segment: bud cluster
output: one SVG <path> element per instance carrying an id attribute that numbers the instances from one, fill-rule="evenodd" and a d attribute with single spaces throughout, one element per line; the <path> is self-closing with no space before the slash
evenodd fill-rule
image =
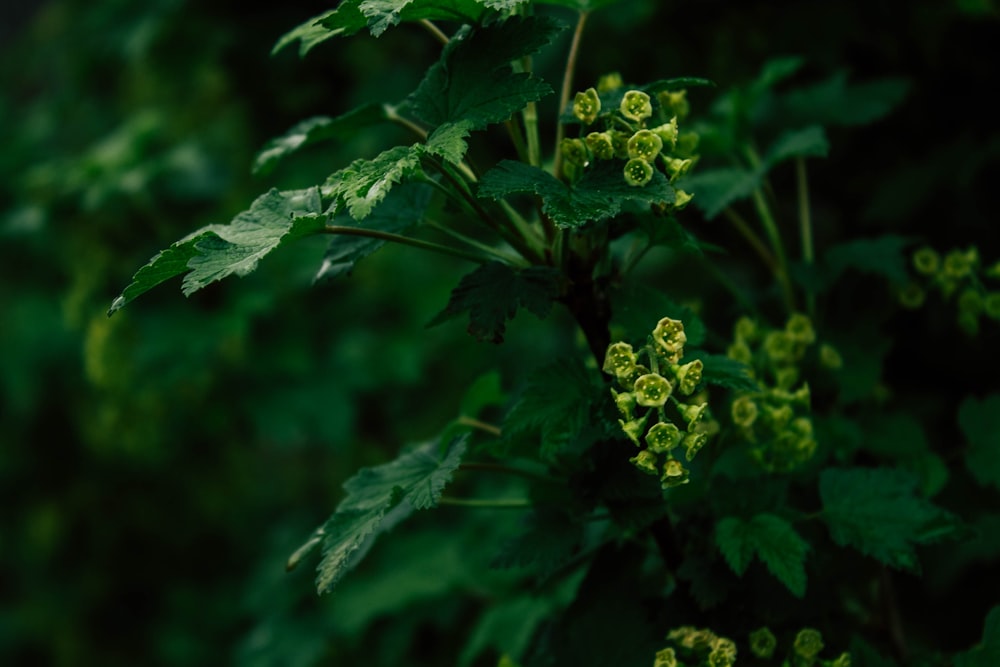
<path id="1" fill-rule="evenodd" d="M 658 168 L 672 182 L 689 171 L 699 156 L 693 154 L 699 138 L 694 132 L 680 133 L 678 123 L 690 112 L 685 90 L 660 92 L 651 97 L 647 92 L 637 89 L 625 89 L 619 74 L 602 77 L 597 86 L 575 94 L 572 104 L 572 113 L 581 126 L 579 137 L 563 139 L 559 147 L 564 163 L 564 171 L 571 180 L 577 178 L 594 160 L 616 160 L 621 162 L 624 180 L 634 188 L 649 184 Z M 674 210 L 683 208 L 693 196 L 675 188 Z"/>
<path id="2" fill-rule="evenodd" d="M 821 632 L 811 628 L 803 628 L 796 635 L 791 646 L 790 657 L 781 664 L 797 667 L 850 667 L 851 663 L 850 653 L 843 652 L 837 658 L 828 660 L 819 658 L 820 653 L 824 647 Z M 750 633 L 749 638 L 750 650 L 755 657 L 766 660 L 770 660 L 774 654 L 777 647 L 777 639 L 768 627 L 764 627 Z"/>
<path id="3" fill-rule="evenodd" d="M 616 342 L 608 346 L 603 366 L 604 373 L 615 376 L 618 389 L 610 390 L 620 414 L 619 423 L 624 433 L 641 450 L 629 460 L 643 472 L 659 476 L 664 489 L 688 482 L 689 472 L 673 452 L 683 447 L 685 460 L 690 462 L 707 441 L 706 425 L 703 420 L 707 406 L 706 402 L 696 403 L 692 398 L 683 403 L 677 396 L 691 397 L 702 381 L 703 362 L 697 359 L 682 364 L 686 336 L 682 321 L 664 317 L 648 337 L 646 345 L 636 352 L 630 343 Z M 667 416 L 667 405 L 671 407 L 672 419 Z M 643 365 L 640 360 L 648 361 L 649 366 Z"/>
<path id="4" fill-rule="evenodd" d="M 731 403 L 731 418 L 744 440 L 752 444 L 751 455 L 768 471 L 787 472 L 811 459 L 817 448 L 810 412 L 810 390 L 807 382 L 800 382 L 801 363 L 807 351 L 817 340 L 810 318 L 797 312 L 791 316 L 783 329 L 768 329 L 760 327 L 747 317 L 740 318 L 734 328 L 734 341 L 727 350 L 728 357 L 746 364 L 759 386 L 759 391 L 740 392 Z M 842 360 L 834 347 L 823 344 L 817 355 L 821 364 L 832 369 L 840 367 Z"/>
<path id="5" fill-rule="evenodd" d="M 980 327 L 980 321 L 983 316 L 1000 321 L 1000 290 L 987 288 L 986 283 L 987 279 L 1000 280 L 1000 261 L 985 269 L 980 264 L 978 249 L 972 245 L 965 250 L 953 249 L 942 258 L 934 248 L 924 246 L 914 252 L 912 258 L 913 267 L 922 278 L 923 285 L 914 280 L 899 292 L 900 303 L 905 307 L 913 309 L 919 308 L 925 302 L 927 288 L 937 289 L 946 300 L 957 294 L 958 311 L 957 318 L 958 325 L 970 335 L 976 335 Z"/>
<path id="6" fill-rule="evenodd" d="M 658 652 L 655 657 L 654 667 L 681 667 L 687 665 L 707 665 L 711 667 L 731 667 L 736 664 L 737 654 L 737 646 L 733 640 L 717 635 L 709 629 L 697 629 L 692 626 L 682 626 L 669 632 L 666 639 L 674 645 Z"/>

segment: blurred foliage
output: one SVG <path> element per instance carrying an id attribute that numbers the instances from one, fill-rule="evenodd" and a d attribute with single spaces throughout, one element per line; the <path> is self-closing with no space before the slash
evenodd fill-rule
<path id="1" fill-rule="evenodd" d="M 451 507 L 396 529 L 331 597 L 317 598 L 305 570 L 284 575 L 284 560 L 344 495 L 339 485 L 359 467 L 390 459 L 403 443 L 428 438 L 457 415 L 466 386 L 497 365 L 508 390 L 526 378 L 523 358 L 555 359 L 580 345 L 554 311 L 545 324 L 523 314 L 509 325 L 502 348 L 476 343 L 458 323 L 427 329 L 467 265 L 392 247 L 364 260 L 350 278 L 311 285 L 323 242 L 285 249 L 244 280 L 215 285 L 186 301 L 167 289 L 109 320 L 106 306 L 138 265 L 195 227 L 228 220 L 268 187 L 305 187 L 352 159 L 394 145 L 397 129 L 360 129 L 350 140 L 308 151 L 262 178 L 249 174 L 255 151 L 305 117 L 340 114 L 367 99 L 398 99 L 413 89 L 438 46 L 414 28 L 320 46 L 303 61 L 290 51 L 268 55 L 278 36 L 329 5 L 175 0 L 50 0 L 0 31 L 0 309 L 0 591 L 0 663 L 15 665 L 290 665 L 489 664 L 490 651 L 518 653 L 537 624 L 568 604 L 566 616 L 543 627 L 566 647 L 557 661 L 624 660 L 656 644 L 642 610 L 607 603 L 649 586 L 641 560 L 627 545 L 544 599 L 533 597 L 523 569 L 490 568 L 498 544 L 524 530 L 516 514 L 474 513 L 463 532 L 449 530 Z M 725 90 L 751 79 L 773 55 L 799 54 L 812 81 L 846 70 L 860 79 L 895 77 L 910 81 L 906 102 L 891 118 L 862 129 L 831 129 L 829 160 L 809 162 L 818 248 L 891 234 L 944 248 L 976 243 L 983 257 L 1000 257 L 994 217 L 1000 139 L 992 108 L 979 97 L 996 61 L 1000 14 L 988 0 L 834 3 L 629 0 L 589 26 L 577 81 L 591 81 L 611 69 L 636 82 L 684 74 L 711 77 Z M 899 602 L 928 610 L 907 620 L 930 647 L 950 651 L 968 648 L 984 637 L 982 620 L 999 595 L 987 585 L 998 557 L 996 495 L 996 473 L 974 466 L 990 430 L 987 406 L 996 399 L 995 354 L 984 335 L 969 339 L 955 325 L 954 307 L 937 301 L 901 314 L 887 307 L 894 295 L 872 289 L 867 265 L 840 261 L 841 285 L 829 295 L 827 316 L 842 334 L 835 342 L 852 372 L 829 389 L 874 435 L 865 456 L 901 461 L 921 487 L 961 513 L 983 537 L 967 544 L 930 546 L 921 553 L 928 579 L 899 576 Z M 703 304 L 729 302 L 690 277 L 693 258 L 655 248 L 644 268 L 648 281 Z M 849 460 L 852 426 L 832 419 L 816 426 L 837 435 L 827 456 Z M 708 599 L 719 563 L 697 563 L 682 568 Z M 729 229 L 710 221 L 698 230 L 701 241 L 729 248 L 739 242 Z M 944 485 L 941 461 L 963 456 L 971 442 L 969 469 Z M 609 638 L 598 630 L 614 616 L 630 618 L 634 636 Z M 703 314 L 723 331 L 738 313 L 738 302 Z M 885 393 L 922 424 L 882 412 L 877 398 Z M 731 281 L 761 280 L 759 268 L 731 265 Z M 537 66 L 553 82 L 561 65 L 542 54 Z M 693 106 L 706 108 L 716 91 L 692 90 Z M 595 630 L 577 643 L 569 620 Z M 888 434 L 913 433 L 905 453 Z M 551 97 L 540 105 L 543 119 L 555 117 Z M 501 592 L 505 602 L 474 620 Z M 494 495 L 519 492 L 496 481 Z M 864 247 L 878 266 L 877 244 Z"/>

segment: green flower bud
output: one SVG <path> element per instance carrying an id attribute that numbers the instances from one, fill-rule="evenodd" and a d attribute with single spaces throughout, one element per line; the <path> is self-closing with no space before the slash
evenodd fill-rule
<path id="1" fill-rule="evenodd" d="M 661 422 L 652 426 L 646 436 L 646 442 L 649 450 L 658 453 L 668 453 L 678 445 L 681 439 L 681 433 L 677 426 L 668 422 Z"/>
<path id="2" fill-rule="evenodd" d="M 673 648 L 666 648 L 657 652 L 655 655 L 654 667 L 678 667 L 678 662 Z"/>
<path id="3" fill-rule="evenodd" d="M 639 130 L 628 140 L 627 147 L 629 157 L 633 159 L 641 159 L 651 163 L 660 152 L 663 146 L 663 142 L 659 136 L 649 130 Z"/>
<path id="4" fill-rule="evenodd" d="M 809 407 L 811 400 L 811 391 L 808 383 L 804 383 L 799 389 L 792 393 L 791 400 L 807 408 Z"/>
<path id="5" fill-rule="evenodd" d="M 623 169 L 625 180 L 630 186 L 637 187 L 645 186 L 652 179 L 654 171 L 653 166 L 647 161 L 640 159 L 630 159 Z"/>
<path id="6" fill-rule="evenodd" d="M 777 645 L 777 640 L 774 634 L 767 627 L 763 627 L 750 633 L 749 640 L 751 652 L 758 658 L 768 659 L 772 656 Z"/>
<path id="7" fill-rule="evenodd" d="M 914 266 L 918 273 L 925 275 L 934 275 L 938 270 L 940 266 L 940 256 L 935 250 L 929 247 L 925 246 L 914 252 L 912 259 Z"/>
<path id="8" fill-rule="evenodd" d="M 976 248 L 970 247 L 967 251 L 963 252 L 956 249 L 949 252 L 944 259 L 942 266 L 942 272 L 945 277 L 958 280 L 969 275 L 978 261 L 978 252 Z"/>
<path id="9" fill-rule="evenodd" d="M 677 368 L 675 377 L 677 379 L 679 391 L 685 395 L 691 395 L 702 380 L 703 366 L 702 360 L 695 360 Z"/>
<path id="10" fill-rule="evenodd" d="M 782 331 L 772 331 L 766 335 L 763 343 L 764 351 L 771 362 L 775 364 L 779 364 L 791 362 L 795 360 L 795 347 L 794 342 L 788 334 Z"/>
<path id="11" fill-rule="evenodd" d="M 675 115 L 670 122 L 661 125 L 650 130 L 660 138 L 664 146 L 669 146 L 672 151 L 676 147 L 679 133 L 678 130 L 677 118 Z"/>
<path id="12" fill-rule="evenodd" d="M 666 402 L 672 392 L 673 387 L 669 381 L 658 374 L 654 373 L 650 373 L 640 377 L 635 381 L 634 388 L 638 405 L 646 407 L 662 407 Z"/>
<path id="13" fill-rule="evenodd" d="M 711 667 L 730 667 L 736 663 L 737 653 L 737 648 L 735 642 L 727 638 L 719 637 L 713 642 L 708 658 L 708 662 Z"/>
<path id="14" fill-rule="evenodd" d="M 810 417 L 798 417 L 793 420 L 789 426 L 790 430 L 799 435 L 808 437 L 813 435 L 813 425 Z"/>
<path id="15" fill-rule="evenodd" d="M 755 321 L 746 316 L 741 316 L 734 325 L 734 335 L 735 339 L 750 342 L 756 340 L 759 332 L 758 327 Z"/>
<path id="16" fill-rule="evenodd" d="M 926 297 L 926 293 L 920 286 L 912 282 L 908 284 L 899 292 L 898 297 L 900 303 L 904 308 L 911 309 L 918 309 L 924 302 Z"/>
<path id="17" fill-rule="evenodd" d="M 645 431 L 646 423 L 650 413 L 648 412 L 641 417 L 628 421 L 618 420 L 621 427 L 626 436 L 638 447 L 641 447 L 640 439 Z"/>
<path id="18" fill-rule="evenodd" d="M 590 88 L 585 91 L 576 93 L 573 103 L 573 113 L 576 118 L 586 125 L 594 123 L 601 109 L 601 102 L 597 92 L 594 88 Z"/>
<path id="19" fill-rule="evenodd" d="M 564 138 L 560 143 L 559 147 L 565 161 L 571 164 L 586 167 L 589 163 L 589 153 L 583 140 L 574 138 Z"/>
<path id="20" fill-rule="evenodd" d="M 809 661 L 813 660 L 822 650 L 824 646 L 820 632 L 811 628 L 806 628 L 799 631 L 793 643 L 793 649 L 795 654 Z"/>
<path id="21" fill-rule="evenodd" d="M 804 462 L 810 460 L 813 456 L 818 448 L 818 444 L 816 440 L 810 437 L 803 437 L 795 440 L 792 448 L 795 459 L 799 462 Z"/>
<path id="22" fill-rule="evenodd" d="M 726 357 L 749 365 L 752 361 L 752 352 L 747 344 L 743 340 L 739 340 L 727 347 Z"/>
<path id="23" fill-rule="evenodd" d="M 674 150 L 678 155 L 687 157 L 693 155 L 700 141 L 700 137 L 696 132 L 690 131 L 679 133 L 676 145 Z"/>
<path id="24" fill-rule="evenodd" d="M 774 373 L 775 377 L 775 382 L 778 389 L 787 390 L 797 382 L 799 375 L 799 370 L 795 367 L 791 366 L 787 366 L 776 369 Z"/>
<path id="25" fill-rule="evenodd" d="M 976 316 L 980 315 L 984 309 L 984 305 L 983 298 L 976 289 L 968 288 L 962 292 L 958 299 L 958 308 L 960 312 Z"/>
<path id="26" fill-rule="evenodd" d="M 630 421 L 634 418 L 634 410 L 637 404 L 635 395 L 631 392 L 616 392 L 613 388 L 611 391 L 617 408 L 625 420 Z"/>
<path id="27" fill-rule="evenodd" d="M 690 110 L 690 105 L 686 97 L 686 90 L 682 90 L 676 91 L 664 91 L 657 94 L 657 98 L 661 106 L 671 114 L 681 119 L 685 118 L 688 114 Z"/>
<path id="28" fill-rule="evenodd" d="M 795 414 L 792 407 L 786 404 L 778 407 L 774 407 L 769 405 L 764 405 L 764 418 L 769 426 L 776 432 L 783 431 Z"/>
<path id="29" fill-rule="evenodd" d="M 759 411 L 756 402 L 749 395 L 743 395 L 734 400 L 731 409 L 731 415 L 734 423 L 743 428 L 750 428 L 758 417 Z"/>
<path id="30" fill-rule="evenodd" d="M 663 473 L 660 479 L 662 488 L 670 488 L 688 483 L 690 474 L 677 459 L 668 459 L 665 464 L 663 469 Z"/>
<path id="31" fill-rule="evenodd" d="M 679 189 L 675 189 L 674 209 L 679 210 L 683 208 L 693 199 L 694 195 Z"/>
<path id="32" fill-rule="evenodd" d="M 1000 320 L 1000 292 L 990 292 L 986 294 L 983 303 L 984 313 L 990 318 Z"/>
<path id="33" fill-rule="evenodd" d="M 686 422 L 688 431 L 692 431 L 695 425 L 701 420 L 708 406 L 707 402 L 696 405 L 682 404 L 678 404 L 678 409 Z"/>
<path id="34" fill-rule="evenodd" d="M 629 459 L 630 462 L 643 472 L 652 475 L 657 475 L 659 471 L 658 466 L 658 461 L 656 455 L 648 450 L 641 450 L 636 456 Z"/>
<path id="35" fill-rule="evenodd" d="M 620 111 L 623 116 L 628 119 L 637 122 L 641 122 L 652 115 L 652 107 L 650 101 L 649 95 L 644 92 L 637 90 L 629 90 L 624 95 L 620 107 Z"/>
<path id="36" fill-rule="evenodd" d="M 652 337 L 658 345 L 658 351 L 675 363 L 683 356 L 683 348 L 687 340 L 683 323 L 679 320 L 675 320 L 668 317 L 660 318 L 652 333 Z"/>
<path id="37" fill-rule="evenodd" d="M 704 446 L 707 442 L 708 436 L 702 432 L 697 432 L 693 433 L 687 433 L 683 438 L 682 443 L 685 449 L 685 457 L 687 461 L 691 461 Z"/>
<path id="38" fill-rule="evenodd" d="M 840 369 L 843 365 L 843 361 L 839 352 L 831 345 L 824 343 L 819 348 L 819 363 L 826 368 L 833 370 Z"/>
<path id="39" fill-rule="evenodd" d="M 690 158 L 671 158 L 665 157 L 664 161 L 666 169 L 671 181 L 673 181 L 688 172 L 693 164 L 693 160 Z"/>
<path id="40" fill-rule="evenodd" d="M 615 150 L 611 135 L 607 132 L 592 132 L 586 136 L 585 141 L 587 146 L 593 155 L 598 159 L 612 159 L 615 155 Z"/>
<path id="41" fill-rule="evenodd" d="M 624 342 L 617 342 L 610 345 L 607 349 L 605 358 L 602 370 L 606 373 L 613 375 L 620 378 L 630 376 L 636 365 L 636 356 L 631 345 Z"/>
<path id="42" fill-rule="evenodd" d="M 614 157 L 622 159 L 628 159 L 628 142 L 630 135 L 624 132 L 617 130 L 610 130 L 606 133 L 610 136 L 614 150 Z"/>
<path id="43" fill-rule="evenodd" d="M 800 313 L 796 313 L 791 315 L 786 324 L 785 331 L 792 340 L 800 344 L 809 345 L 815 342 L 816 336 L 810 318 L 806 315 Z"/>
<path id="44" fill-rule="evenodd" d="M 598 92 L 603 93 L 608 92 L 622 88 L 624 84 L 623 80 L 619 72 L 613 72 L 601 76 L 598 81 L 597 88 Z"/>
<path id="45" fill-rule="evenodd" d="M 844 652 L 837 658 L 831 662 L 829 667 L 851 667 L 851 658 L 850 653 Z"/>

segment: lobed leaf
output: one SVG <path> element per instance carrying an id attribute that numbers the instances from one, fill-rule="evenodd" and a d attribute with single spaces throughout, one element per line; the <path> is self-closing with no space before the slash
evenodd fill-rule
<path id="1" fill-rule="evenodd" d="M 345 205 L 352 218 L 359 221 L 367 217 L 386 196 L 396 184 L 404 179 L 424 174 L 420 166 L 420 160 L 427 152 L 427 147 L 422 144 L 414 144 L 410 146 L 397 146 L 387 150 L 372 159 L 359 159 L 328 177 L 322 189 L 324 197 L 335 199 L 335 209 Z"/>
<path id="2" fill-rule="evenodd" d="M 233 274 L 243 276 L 254 270 L 259 260 L 287 241 L 323 231 L 326 218 L 322 215 L 318 189 L 314 187 L 309 189 L 282 192 L 275 189 L 257 198 L 248 210 L 239 214 L 227 225 L 210 225 L 194 232 L 155 256 L 133 276 L 132 281 L 114 301 L 109 310 L 109 316 L 153 287 L 171 278 L 187 272 L 182 285 L 183 294 L 189 295 L 211 283 Z"/>
<path id="3" fill-rule="evenodd" d="M 761 173 L 738 167 L 727 167 L 698 172 L 681 180 L 678 184 L 683 190 L 690 192 L 694 195 L 693 203 L 703 212 L 707 219 L 712 219 L 736 201 L 749 197 L 761 182 Z"/>
<path id="4" fill-rule="evenodd" d="M 553 511 L 535 511 L 528 515 L 524 523 L 523 531 L 516 537 L 506 542 L 491 563 L 492 568 L 532 567 L 541 578 L 545 578 L 557 568 L 569 560 L 583 539 L 582 526 L 563 513 Z"/>
<path id="5" fill-rule="evenodd" d="M 970 396 L 964 399 L 958 410 L 958 422 L 969 446 L 965 453 L 966 466 L 979 483 L 985 485 L 991 484 L 1000 489 L 1000 394 L 992 394 L 980 399 Z"/>
<path id="6" fill-rule="evenodd" d="M 848 84 L 846 72 L 838 72 L 825 81 L 785 93 L 778 98 L 775 114 L 789 124 L 860 125 L 871 123 L 885 116 L 901 103 L 909 91 L 910 82 L 901 78 L 885 78 L 862 83 Z"/>
<path id="7" fill-rule="evenodd" d="M 778 579 L 798 598 L 805 595 L 806 579 L 804 564 L 809 546 L 795 531 L 788 522 L 772 514 L 762 513 L 756 515 L 749 521 L 733 517 L 724 518 L 717 523 L 715 536 L 716 542 L 730 567 L 738 575 L 743 576 L 755 553 L 772 574 Z"/>
<path id="8" fill-rule="evenodd" d="M 711 354 L 698 352 L 684 358 L 685 362 L 695 359 L 701 359 L 703 363 L 703 370 L 702 374 L 703 380 L 706 384 L 719 386 L 743 392 L 759 391 L 760 387 L 751 374 L 751 368 L 743 363 L 729 358 L 723 355 Z"/>
<path id="9" fill-rule="evenodd" d="M 506 321 L 514 317 L 519 307 L 524 307 L 543 319 L 547 316 L 555 299 L 559 297 L 561 290 L 561 273 L 550 267 L 531 267 L 523 269 L 515 269 L 496 261 L 481 265 L 464 277 L 452 292 L 448 305 L 427 326 L 433 326 L 449 320 L 465 312 L 469 313 L 469 333 L 481 341 L 502 342 L 505 331 Z"/>
<path id="10" fill-rule="evenodd" d="M 787 131 L 776 139 L 774 143 L 769 147 L 764 158 L 764 165 L 769 169 L 781 162 L 794 157 L 827 157 L 829 150 L 829 143 L 822 127 L 815 125 L 800 129 Z"/>
<path id="11" fill-rule="evenodd" d="M 825 253 L 824 260 L 832 273 L 827 280 L 832 283 L 847 269 L 853 269 L 860 272 L 882 276 L 898 286 L 909 281 L 906 248 L 912 243 L 912 239 L 890 234 L 868 239 L 859 239 L 842 243 L 832 247 Z"/>
<path id="12" fill-rule="evenodd" d="M 917 479 L 905 471 L 887 468 L 866 469 L 854 468 L 850 469 L 827 469 L 820 476 L 819 490 L 823 506 L 823 515 L 834 541 L 841 546 L 851 546 L 865 554 L 895 568 L 918 571 L 920 567 L 913 546 L 939 540 L 955 533 L 961 527 L 956 517 L 917 494 Z"/>

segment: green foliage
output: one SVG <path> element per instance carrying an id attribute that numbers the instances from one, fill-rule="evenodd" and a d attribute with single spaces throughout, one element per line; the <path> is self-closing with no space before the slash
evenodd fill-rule
<path id="1" fill-rule="evenodd" d="M 987 614 L 984 624 L 981 642 L 967 651 L 955 657 L 955 667 L 985 667 L 996 664 L 1000 658 L 1000 607 L 995 607 Z"/>
<path id="2" fill-rule="evenodd" d="M 904 471 L 886 468 L 866 469 L 847 469 L 829 468 L 820 475 L 819 490 L 823 506 L 823 517 L 835 542 L 843 546 L 850 546 L 894 568 L 915 571 L 920 569 L 915 549 L 916 545 L 937 542 L 954 534 L 960 525 L 958 519 L 950 513 L 919 496 L 916 489 L 917 479 Z"/>
<path id="3" fill-rule="evenodd" d="M 965 455 L 965 462 L 972 475 L 982 484 L 992 484 L 1000 489 L 1000 442 L 998 436 L 1000 429 L 1000 395 L 992 394 L 980 399 L 970 396 L 963 401 L 958 410 L 958 422 L 969 445 Z"/>
<path id="4" fill-rule="evenodd" d="M 734 517 L 722 518 L 716 526 L 715 540 L 731 569 L 741 577 L 746 571 L 755 554 L 772 574 L 778 579 L 797 597 L 803 597 L 806 589 L 805 561 L 809 546 L 795 531 L 788 522 L 774 515 L 764 513 L 756 515 L 748 521 Z"/>

